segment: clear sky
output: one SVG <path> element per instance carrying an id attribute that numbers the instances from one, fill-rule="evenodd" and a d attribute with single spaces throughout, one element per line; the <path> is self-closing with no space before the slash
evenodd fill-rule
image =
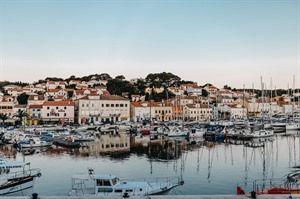
<path id="1" fill-rule="evenodd" d="M 228 85 L 234 88 L 253 87 L 260 88 L 260 76 L 269 89 L 271 78 L 273 87 L 286 89 L 293 86 L 293 76 L 295 76 L 296 87 L 300 86 L 299 73 L 299 0 L 155 0 L 151 1 L 141 0 L 41 0 L 0 0 L 1 4 L 0 48 L 1 60 L 0 80 L 33 82 L 48 77 L 56 77 L 67 78 L 73 75 L 81 77 L 85 75 L 107 73 L 114 77 L 118 75 L 124 75 L 126 79 L 145 77 L 150 73 L 170 72 L 186 80 L 194 81 L 201 85 L 211 83 L 219 87 Z"/>

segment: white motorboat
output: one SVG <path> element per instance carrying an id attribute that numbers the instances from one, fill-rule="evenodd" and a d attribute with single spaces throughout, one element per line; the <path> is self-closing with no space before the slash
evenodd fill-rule
<path id="1" fill-rule="evenodd" d="M 300 130 L 300 123 L 298 122 L 288 122 L 290 123 L 286 123 L 286 130 Z"/>
<path id="2" fill-rule="evenodd" d="M 91 195 L 98 196 L 121 196 L 125 197 L 134 196 L 141 196 L 158 194 L 166 192 L 175 187 L 183 184 L 183 181 L 176 177 L 176 183 L 172 183 L 172 179 L 174 180 L 174 178 L 156 178 L 153 182 L 149 181 L 120 180 L 120 179 L 113 175 L 101 175 L 95 174 L 93 169 L 88 169 L 88 174 L 77 174 L 72 176 L 72 188 L 68 195 L 73 196 Z"/>
<path id="3" fill-rule="evenodd" d="M 25 148 L 42 147 L 47 147 L 52 145 L 52 143 L 51 139 L 44 137 L 33 137 L 31 138 L 17 143 L 17 147 L 20 149 Z"/>
<path id="4" fill-rule="evenodd" d="M 189 134 L 190 139 L 191 138 L 198 137 L 203 137 L 203 136 L 206 131 L 206 129 L 202 128 L 200 129 L 196 128 L 192 128 Z"/>
<path id="5" fill-rule="evenodd" d="M 30 169 L 30 163 L 21 162 L 15 161 L 8 161 L 5 159 L 3 154 L 1 154 L 0 161 L 0 196 L 5 196 L 9 195 L 13 196 L 18 195 L 30 195 L 28 191 L 30 191 L 32 187 L 33 188 L 36 177 L 40 177 L 41 173 L 40 169 Z M 13 169 L 17 170 L 15 172 L 11 172 L 12 168 Z"/>

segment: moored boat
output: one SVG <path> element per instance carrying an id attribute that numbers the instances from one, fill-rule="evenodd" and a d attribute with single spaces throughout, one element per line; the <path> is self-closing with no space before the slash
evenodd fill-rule
<path id="1" fill-rule="evenodd" d="M 36 178 L 41 176 L 41 172 L 40 169 L 30 169 L 30 163 L 21 162 L 13 161 L 8 161 L 5 159 L 3 154 L 1 154 L 0 161 L 0 196 L 7 195 L 24 195 L 28 192 L 27 191 L 34 187 L 34 183 Z M 11 169 L 16 169 L 16 172 L 11 172 Z M 28 169 L 26 168 L 29 167 Z"/>
<path id="2" fill-rule="evenodd" d="M 282 178 L 273 178 L 269 179 L 255 180 L 252 187 L 254 189 L 251 191 L 251 195 L 256 195 L 256 194 L 260 195 L 265 194 L 300 194 L 300 188 L 299 183 L 300 177 L 299 173 L 292 173 L 294 174 L 289 174 L 286 176 Z M 242 186 L 238 185 L 237 188 L 237 195 L 241 195 L 246 193 L 246 192 Z"/>
<path id="3" fill-rule="evenodd" d="M 121 196 L 125 197 L 134 196 L 141 196 L 158 194 L 166 192 L 175 187 L 183 184 L 183 181 L 176 177 L 176 181 L 174 184 L 172 181 L 173 178 L 159 178 L 152 182 L 150 181 L 141 181 L 125 180 L 121 180 L 114 175 L 101 175 L 95 174 L 93 169 L 88 169 L 88 174 L 76 174 L 72 176 L 72 188 L 68 195 L 77 196 L 85 195 L 106 196 Z M 88 187 L 91 183 L 92 180 L 92 186 Z"/>

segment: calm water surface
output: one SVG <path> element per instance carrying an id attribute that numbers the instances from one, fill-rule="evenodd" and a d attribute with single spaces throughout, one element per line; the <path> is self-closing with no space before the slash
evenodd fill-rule
<path id="1" fill-rule="evenodd" d="M 300 140 L 297 133 L 293 133 L 288 136 L 278 134 L 269 140 L 265 142 L 264 147 L 247 147 L 239 142 L 235 143 L 220 143 L 206 142 L 196 145 L 185 145 L 181 148 L 181 143 L 175 145 L 181 149 L 178 153 L 178 148 L 167 147 L 163 147 L 173 155 L 156 154 L 161 152 L 160 147 L 156 148 L 152 146 L 138 148 L 129 152 L 107 155 L 81 155 L 77 150 L 64 150 L 55 146 L 50 150 L 25 156 L 25 160 L 31 162 L 31 168 L 41 168 L 42 173 L 42 177 L 37 179 L 34 191 L 41 195 L 66 195 L 71 187 L 71 175 L 77 173 L 87 173 L 87 168 L 90 167 L 94 168 L 96 173 L 109 174 L 113 174 L 126 179 L 171 176 L 177 175 L 182 177 L 185 182 L 185 184 L 170 191 L 169 194 L 175 195 L 226 194 L 235 194 L 236 187 L 237 183 L 248 184 L 251 188 L 253 180 L 265 178 L 282 177 L 292 171 L 294 166 L 300 165 Z M 16 160 L 23 160 L 23 156 L 20 152 L 16 152 Z"/>

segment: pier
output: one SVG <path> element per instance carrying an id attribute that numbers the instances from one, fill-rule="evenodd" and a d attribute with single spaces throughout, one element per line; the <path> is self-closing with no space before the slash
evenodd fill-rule
<path id="1" fill-rule="evenodd" d="M 134 199 L 183 199 L 249 199 L 254 198 L 247 194 L 245 195 L 167 195 L 135 196 L 126 197 L 114 196 L 41 196 L 37 195 L 36 197 L 30 196 L 16 196 L 8 197 L 10 196 L 4 198 L 11 199 L 121 199 L 125 198 Z M 286 194 L 276 195 L 266 194 L 264 195 L 256 195 L 256 199 L 300 199 L 300 194 L 291 194 L 293 195 Z"/>

